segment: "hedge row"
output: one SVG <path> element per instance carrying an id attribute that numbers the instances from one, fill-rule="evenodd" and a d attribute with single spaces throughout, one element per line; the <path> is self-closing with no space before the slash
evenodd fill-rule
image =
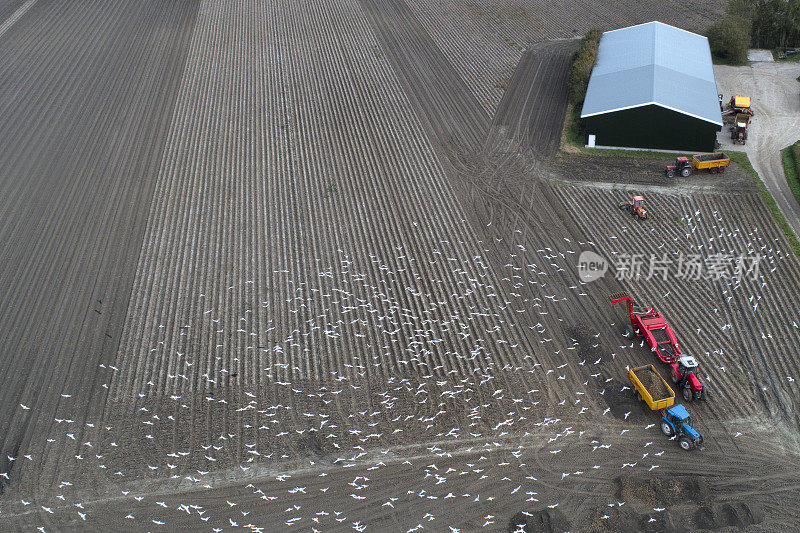
<path id="1" fill-rule="evenodd" d="M 569 87 L 570 101 L 574 106 L 580 106 L 583 102 L 585 97 L 590 76 L 597 59 L 599 43 L 602 33 L 601 29 L 593 28 L 583 37 L 577 50 L 574 55 L 570 71 Z"/>
<path id="2" fill-rule="evenodd" d="M 800 141 L 799 141 L 791 146 L 791 151 L 793 158 L 797 177 L 800 177 Z"/>

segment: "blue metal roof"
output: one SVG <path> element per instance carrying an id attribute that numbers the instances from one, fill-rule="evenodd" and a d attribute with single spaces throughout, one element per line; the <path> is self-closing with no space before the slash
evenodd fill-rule
<path id="1" fill-rule="evenodd" d="M 597 62 L 592 72 L 580 118 L 649 105 L 656 105 L 722 126 L 717 89 L 707 37 L 655 21 L 635 26 L 605 32 L 600 40 Z"/>
<path id="2" fill-rule="evenodd" d="M 682 420 L 689 417 L 689 413 L 681 403 L 670 408 L 667 412 L 678 419 Z"/>

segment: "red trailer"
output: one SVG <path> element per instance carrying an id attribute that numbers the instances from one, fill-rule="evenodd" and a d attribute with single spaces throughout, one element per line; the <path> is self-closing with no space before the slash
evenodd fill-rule
<path id="1" fill-rule="evenodd" d="M 637 336 L 645 338 L 652 351 L 656 354 L 664 364 L 671 364 L 679 360 L 680 352 L 677 339 L 662 314 L 653 307 L 634 307 L 632 298 L 626 293 L 609 294 L 612 304 L 627 301 L 629 308 L 629 318 L 634 331 Z"/>
<path id="2" fill-rule="evenodd" d="M 624 292 L 608 294 L 612 304 L 627 301 L 629 318 L 635 334 L 639 337 L 644 337 L 651 349 L 658 357 L 662 363 L 670 365 L 673 371 L 673 382 L 680 384 L 681 388 L 686 388 L 682 391 L 685 401 L 703 398 L 703 387 L 696 374 L 698 367 L 695 359 L 687 354 L 682 354 L 679 348 L 677 338 L 661 313 L 655 310 L 654 306 L 646 307 L 634 306 L 632 297 Z"/>

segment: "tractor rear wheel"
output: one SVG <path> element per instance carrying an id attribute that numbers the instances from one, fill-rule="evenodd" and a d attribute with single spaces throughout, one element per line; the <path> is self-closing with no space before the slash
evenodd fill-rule
<path id="1" fill-rule="evenodd" d="M 690 402 L 692 400 L 693 396 L 693 395 L 692 391 L 690 387 L 684 387 L 683 390 L 683 394 L 682 392 L 683 397 L 686 402 Z"/>
<path id="2" fill-rule="evenodd" d="M 682 169 L 681 172 L 682 177 L 689 177 L 690 173 L 691 175 L 691 169 L 688 167 L 686 167 Z"/>
<path id="3" fill-rule="evenodd" d="M 661 426 L 662 431 L 666 437 L 672 437 L 674 433 L 672 426 L 666 422 L 662 421 Z"/>
<path id="4" fill-rule="evenodd" d="M 682 449 L 687 451 L 691 450 L 692 446 L 692 443 L 690 439 L 686 437 L 682 437 L 679 441 L 679 444 Z"/>

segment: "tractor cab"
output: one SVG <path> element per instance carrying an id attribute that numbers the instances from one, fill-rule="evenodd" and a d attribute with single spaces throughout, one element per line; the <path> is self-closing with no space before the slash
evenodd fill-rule
<path id="1" fill-rule="evenodd" d="M 685 450 L 689 450 L 696 447 L 703 448 L 703 438 L 691 425 L 691 419 L 688 412 L 683 405 L 678 404 L 668 409 L 662 418 L 662 432 L 669 437 L 678 436 L 680 446 Z"/>
<path id="2" fill-rule="evenodd" d="M 691 428 L 691 418 L 684 406 L 679 404 L 667 410 L 664 418 L 671 426 L 674 432 L 678 432 L 684 425 L 689 425 Z"/>
<path id="3" fill-rule="evenodd" d="M 699 365 L 695 357 L 689 354 L 682 354 L 677 362 L 672 364 L 672 381 L 682 393 L 684 400 L 688 402 L 694 399 L 704 399 L 703 386 L 697 376 Z"/>
<path id="4" fill-rule="evenodd" d="M 675 163 L 672 165 L 666 165 L 666 173 L 667 177 L 672 178 L 677 174 L 679 174 L 683 177 L 688 177 L 692 171 L 692 167 L 690 162 L 688 158 L 684 156 L 676 157 Z"/>
<path id="5" fill-rule="evenodd" d="M 638 195 L 633 197 L 628 206 L 628 211 L 633 215 L 641 219 L 647 219 L 647 212 L 645 208 L 645 201 L 643 197 Z"/>
<path id="6" fill-rule="evenodd" d="M 679 359 L 678 364 L 678 370 L 682 376 L 687 376 L 690 374 L 696 374 L 699 367 L 697 360 L 692 356 L 688 354 L 682 354 Z"/>

